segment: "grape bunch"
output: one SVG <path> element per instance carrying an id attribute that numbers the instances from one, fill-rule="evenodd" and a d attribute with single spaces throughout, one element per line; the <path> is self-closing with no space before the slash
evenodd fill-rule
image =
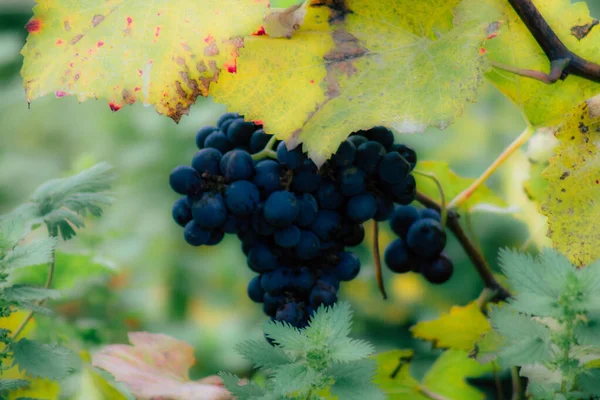
<path id="1" fill-rule="evenodd" d="M 417 161 L 415 150 L 405 145 L 395 144 L 392 132 L 383 126 L 353 133 L 340 145 L 336 153 L 319 169 L 298 147 L 292 150 L 265 133 L 260 125 L 247 121 L 236 113 L 226 113 L 219 118 L 216 126 L 203 127 L 196 135 L 196 144 L 199 150 L 192 159 L 191 166 L 178 166 L 170 174 L 170 184 L 173 190 L 184 196 L 175 202 L 172 211 L 174 220 L 183 227 L 185 241 L 194 246 L 218 244 L 226 234 L 237 234 L 250 269 L 258 274 L 248 284 L 248 296 L 257 303 L 262 303 L 264 312 L 272 318 L 299 327 L 305 326 L 314 310 L 321 305 L 331 305 L 336 302 L 340 282 L 353 280 L 360 272 L 360 260 L 348 248 L 359 245 L 366 235 L 362 224 L 369 220 L 386 221 L 396 213 L 395 204 L 408 205 L 415 199 L 416 181 L 411 173 Z"/>
<path id="2" fill-rule="evenodd" d="M 453 263 L 443 251 L 446 244 L 446 234 L 441 222 L 441 216 L 437 211 L 430 209 L 418 209 L 409 205 L 405 205 L 396 207 L 389 221 L 391 229 L 398 237 L 387 246 L 383 259 L 391 271 L 398 273 L 403 273 L 411 271 L 419 272 L 431 283 L 440 284 L 449 280 L 453 272 Z"/>

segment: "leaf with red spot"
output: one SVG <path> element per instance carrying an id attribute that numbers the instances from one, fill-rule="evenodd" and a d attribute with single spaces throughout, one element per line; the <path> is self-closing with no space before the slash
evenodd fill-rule
<path id="1" fill-rule="evenodd" d="M 220 73 L 235 73 L 239 49 L 244 45 L 243 37 L 259 31 L 268 7 L 268 0 L 185 0 L 175 5 L 167 2 L 134 0 L 89 0 L 84 8 L 79 2 L 63 0 L 44 0 L 34 7 L 34 15 L 26 25 L 29 37 L 22 51 L 24 58 L 22 73 L 28 102 L 52 92 L 58 97 L 73 95 L 82 101 L 88 98 L 101 98 L 107 100 L 111 110 L 116 111 L 124 105 L 139 101 L 156 107 L 157 111 L 178 121 L 187 112 L 198 96 L 207 96 L 210 83 L 217 80 Z"/>

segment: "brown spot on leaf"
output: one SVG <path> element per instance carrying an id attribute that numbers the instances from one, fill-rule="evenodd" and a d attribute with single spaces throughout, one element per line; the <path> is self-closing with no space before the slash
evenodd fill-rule
<path id="1" fill-rule="evenodd" d="M 175 59 L 175 62 L 179 65 L 185 65 L 185 59 L 183 57 L 179 56 Z"/>
<path id="2" fill-rule="evenodd" d="M 63 26 L 65 31 L 69 32 L 71 29 L 70 22 L 67 20 L 65 20 Z"/>
<path id="3" fill-rule="evenodd" d="M 82 39 L 84 35 L 83 34 L 79 34 L 77 35 L 72 39 L 70 43 L 73 44 L 75 44 Z"/>
<path id="4" fill-rule="evenodd" d="M 215 41 L 211 41 L 204 49 L 204 55 L 208 57 L 217 56 L 219 53 L 219 49 Z"/>
<path id="5" fill-rule="evenodd" d="M 181 43 L 181 45 L 184 50 L 190 52 L 188 51 L 192 51 L 191 50 L 190 46 L 186 43 Z"/>
<path id="6" fill-rule="evenodd" d="M 588 133 L 589 129 L 587 125 L 586 125 L 582 122 L 580 122 L 578 127 L 581 133 L 584 134 Z"/>
<path id="7" fill-rule="evenodd" d="M 122 97 L 125 103 L 127 104 L 131 104 L 135 103 L 136 99 L 136 98 L 128 89 L 124 88 L 122 91 Z"/>
<path id="8" fill-rule="evenodd" d="M 590 32 L 596 25 L 600 24 L 600 20 L 594 19 L 590 23 L 582 25 L 578 25 L 571 27 L 571 34 L 577 38 L 579 40 L 580 40 L 587 36 Z"/>
<path id="9" fill-rule="evenodd" d="M 56 42 L 56 45 L 62 45 L 64 43 L 62 39 L 58 39 Z"/>
<path id="10" fill-rule="evenodd" d="M 95 27 L 101 23 L 104 19 L 105 18 L 104 15 L 99 14 L 95 14 L 97 15 L 94 15 L 91 22 L 93 28 L 94 27 Z"/>
<path id="11" fill-rule="evenodd" d="M 563 180 L 570 176 L 570 173 L 571 172 L 567 171 L 563 173 L 559 179 L 562 180 Z"/>

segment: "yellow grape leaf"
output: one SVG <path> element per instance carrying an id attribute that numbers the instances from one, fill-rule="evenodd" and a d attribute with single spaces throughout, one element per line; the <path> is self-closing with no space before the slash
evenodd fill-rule
<path id="1" fill-rule="evenodd" d="M 249 35 L 259 29 L 268 5 L 268 0 L 184 0 L 177 2 L 158 0 L 90 0 L 83 2 L 64 0 L 39 0 L 34 9 L 34 15 L 26 25 L 29 35 L 22 52 L 24 59 L 22 74 L 28 102 L 52 92 L 58 97 L 73 95 L 82 101 L 88 98 L 106 98 L 113 112 L 138 100 L 154 106 L 159 113 L 167 115 L 177 121 L 186 113 L 199 95 L 207 96 L 209 85 L 221 75 L 235 72 L 237 54 L 243 43 L 241 36 Z"/>
<path id="2" fill-rule="evenodd" d="M 451 400 L 479 400 L 485 398 L 484 394 L 467 383 L 465 378 L 480 376 L 491 371 L 491 364 L 482 365 L 468 357 L 466 352 L 458 350 L 448 350 L 439 357 L 427 372 L 421 382 L 417 381 L 410 373 L 410 364 L 413 352 L 409 350 L 394 350 L 379 354 L 374 357 L 378 366 L 373 382 L 386 393 L 388 400 L 425 400 L 435 398 Z"/>
<path id="3" fill-rule="evenodd" d="M 420 161 L 415 169 L 434 175 L 441 185 L 443 190 L 446 201 L 450 201 L 473 183 L 475 179 L 461 177 L 451 170 L 449 166 L 446 162 L 434 161 Z M 477 207 L 493 206 L 490 208 L 504 208 L 508 206 L 505 201 L 490 189 L 486 186 L 481 186 L 466 202 L 461 205 L 462 210 L 471 211 Z M 428 177 L 417 174 L 414 174 L 417 182 L 417 186 L 421 192 L 437 201 L 441 200 L 440 192 L 434 180 Z"/>
<path id="4" fill-rule="evenodd" d="M 376 125 L 387 125 L 400 132 L 420 132 L 429 126 L 446 127 L 461 113 L 468 101 L 474 101 L 484 73 L 488 68 L 487 60 L 480 52 L 482 43 L 489 34 L 490 23 L 495 17 L 486 10 L 485 17 L 466 9 L 480 9 L 479 0 L 445 1 L 382 0 L 378 1 L 360 0 L 333 1 L 329 0 L 313 0 L 308 8 L 303 24 L 290 40 L 260 36 L 247 39 L 238 59 L 238 74 L 223 74 L 216 84 L 211 85 L 210 92 L 214 99 L 243 114 L 250 120 L 261 120 L 267 132 L 275 134 L 292 148 L 303 142 L 303 148 L 319 166 L 336 150 L 340 142 L 353 131 L 370 128 Z"/>
<path id="5" fill-rule="evenodd" d="M 219 376 L 210 376 L 195 382 L 189 379 L 188 371 L 195 362 L 193 347 L 187 343 L 162 334 L 154 334 L 146 332 L 131 332 L 127 335 L 132 345 L 112 345 L 106 346 L 97 353 L 93 355 L 92 364 L 111 373 L 117 382 L 122 382 L 125 386 L 137 399 L 146 400 L 161 398 L 167 398 L 175 400 L 197 399 L 216 400 L 229 400 L 233 397 L 223 386 Z"/>
<path id="6" fill-rule="evenodd" d="M 436 347 L 440 347 L 470 351 L 478 340 L 480 340 L 483 335 L 491 330 L 490 324 L 481 311 L 478 302 L 474 301 L 465 306 L 453 306 L 448 313 L 441 316 L 436 320 L 420 322 L 411 328 L 413 335 L 418 338 L 433 341 Z"/>
<path id="7" fill-rule="evenodd" d="M 565 80 L 549 85 L 495 68 L 486 76 L 500 91 L 520 107 L 530 123 L 536 126 L 548 126 L 558 121 L 576 105 L 600 93 L 600 84 L 575 76 L 570 76 Z M 531 34 L 507 1 L 497 2 L 497 6 L 502 9 L 503 16 L 498 36 L 487 41 L 485 47 L 491 60 L 514 67 L 547 72 L 550 68 L 548 59 Z M 594 28 L 580 38 L 575 36 L 576 29 L 593 21 L 585 1 L 572 4 L 571 0 L 535 0 L 534 3 L 558 36 L 569 49 L 582 57 L 600 64 L 600 55 L 598 43 L 600 43 L 600 29 Z"/>
<path id="8" fill-rule="evenodd" d="M 563 253 L 576 265 L 586 265 L 600 258 L 600 231 L 595 223 L 600 219 L 600 153 L 598 149 L 600 144 L 600 97 L 597 97 L 573 109 L 556 135 L 560 143 L 555 150 L 556 155 L 550 159 L 550 165 L 545 171 L 543 175 L 548 181 L 547 194 L 541 206 L 542 213 L 548 217 L 549 230 L 548 235 L 552 240 L 554 247 Z"/>

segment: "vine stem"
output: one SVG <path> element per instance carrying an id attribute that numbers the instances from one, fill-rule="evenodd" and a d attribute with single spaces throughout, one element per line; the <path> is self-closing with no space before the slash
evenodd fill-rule
<path id="1" fill-rule="evenodd" d="M 512 155 L 529 140 L 535 131 L 535 127 L 529 125 L 501 154 L 472 184 L 448 203 L 448 209 L 455 209 L 459 207 L 467 201 L 479 187 L 481 187 L 494 172 Z"/>
<path id="2" fill-rule="evenodd" d="M 466 234 L 458 220 L 458 214 L 451 210 L 448 214 L 448 219 L 447 226 L 453 233 L 469 257 L 474 266 L 481 277 L 486 287 L 497 291 L 494 300 L 505 300 L 511 296 L 509 291 L 496 280 L 487 262 L 482 254 Z M 425 206 L 441 212 L 441 205 L 432 199 L 422 193 L 417 192 L 416 200 Z"/>
<path id="3" fill-rule="evenodd" d="M 511 400 L 522 400 L 523 398 L 522 393 L 523 395 L 523 388 L 521 383 L 521 379 L 519 375 L 518 367 L 514 366 L 511 368 L 512 388 L 512 395 Z"/>
<path id="4" fill-rule="evenodd" d="M 44 289 L 49 289 L 51 286 L 55 270 L 56 256 L 56 249 L 52 248 L 51 261 L 48 265 L 48 275 L 46 281 L 44 285 Z M 30 310 L 29 312 L 19 326 L 13 331 L 11 335 L 11 339 L 15 340 L 23 331 L 35 314 L 35 310 Z M 58 237 L 58 232 L 54 228 L 50 232 L 50 237 Z M 37 302 L 37 306 L 42 306 L 45 300 L 40 300 Z"/>
<path id="5" fill-rule="evenodd" d="M 373 220 L 373 253 L 375 268 L 376 278 L 379 289 L 385 301 L 387 299 L 387 295 L 385 289 L 382 273 L 380 253 L 379 242 L 379 235 L 378 222 Z"/>
<path id="6" fill-rule="evenodd" d="M 256 161 L 261 160 L 265 158 L 272 158 L 276 160 L 277 156 L 276 152 L 272 149 L 277 140 L 276 136 L 274 135 L 273 134 L 263 149 L 259 152 L 252 155 L 252 159 Z"/>

